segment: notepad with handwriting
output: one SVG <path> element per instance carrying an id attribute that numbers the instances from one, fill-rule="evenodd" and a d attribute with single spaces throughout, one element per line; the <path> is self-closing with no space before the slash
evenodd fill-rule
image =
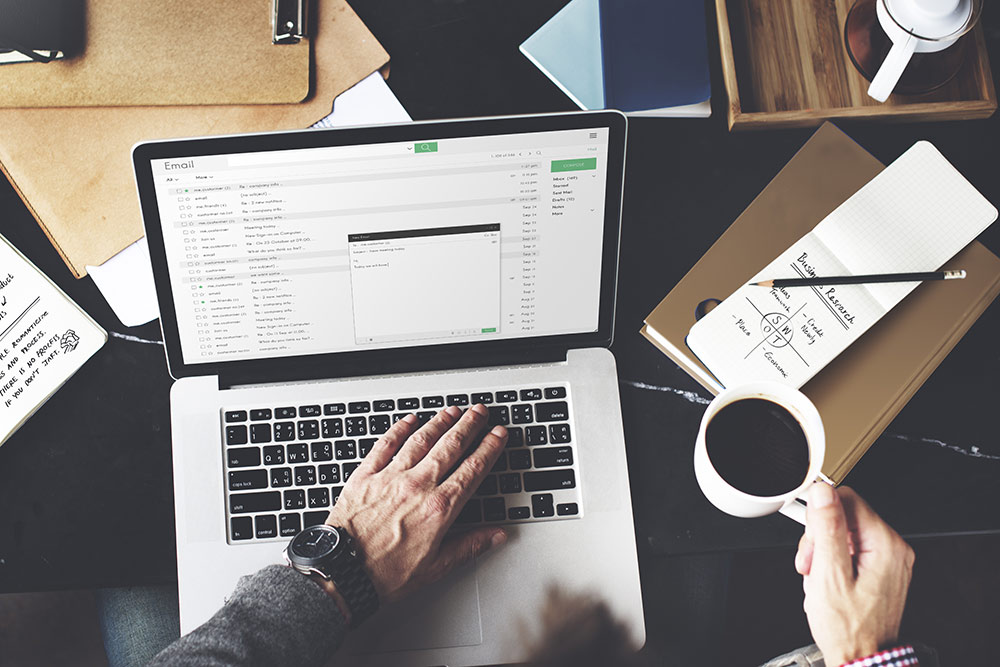
<path id="1" fill-rule="evenodd" d="M 106 332 L 24 256 L 0 235 L 0 445 L 14 432 L 107 341 Z"/>
<path id="2" fill-rule="evenodd" d="M 997 211 L 929 142 L 918 142 L 756 275 L 747 277 L 747 282 L 784 278 L 926 271 L 936 270 L 997 219 Z M 691 328 L 686 344 L 725 387 L 764 378 L 799 388 L 904 298 L 920 283 L 893 283 L 887 284 L 773 288 L 743 285 Z"/>

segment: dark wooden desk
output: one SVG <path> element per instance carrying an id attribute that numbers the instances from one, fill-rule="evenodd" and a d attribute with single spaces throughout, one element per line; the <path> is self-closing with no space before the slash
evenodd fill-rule
<path id="1" fill-rule="evenodd" d="M 175 580 L 168 400 L 169 382 L 160 345 L 156 323 L 125 331 L 89 279 L 75 281 L 9 185 L 0 182 L 0 230 L 109 330 L 142 340 L 115 338 L 0 450 L 0 592 L 167 582 Z M 716 47 L 712 44 L 715 116 L 708 120 L 648 119 L 630 121 L 616 341 L 638 537 L 645 578 L 657 556 L 729 551 L 794 544 L 801 529 L 783 517 L 738 521 L 713 509 L 697 490 L 691 466 L 692 445 L 703 407 L 686 394 L 708 395 L 636 333 L 642 319 L 811 134 L 807 129 L 731 134 L 726 130 Z M 1000 398 L 1000 307 L 994 303 L 912 400 L 847 479 L 900 531 L 911 536 L 1000 531 L 1000 443 L 993 424 Z M 572 104 L 517 51 L 517 45 L 558 9 L 565 0 L 502 0 L 395 2 L 388 0 L 355 0 L 352 4 L 393 56 L 390 85 L 414 119 L 570 110 Z M 843 124 L 842 128 L 886 163 L 919 139 L 930 139 L 993 203 L 1000 203 L 1000 180 L 995 162 L 1000 140 L 1000 120 L 911 125 Z M 1000 225 L 994 225 L 980 240 L 1000 254 Z M 992 52 L 1000 49 L 997 29 L 987 30 Z"/>

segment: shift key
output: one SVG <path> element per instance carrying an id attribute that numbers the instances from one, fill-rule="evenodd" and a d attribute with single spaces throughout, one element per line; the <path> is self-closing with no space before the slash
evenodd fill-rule
<path id="1" fill-rule="evenodd" d="M 575 472 L 571 469 L 560 469 L 558 470 L 553 470 L 534 472 L 526 472 L 523 474 L 524 486 L 524 491 L 529 492 L 574 488 L 576 486 L 575 481 Z"/>
<path id="2" fill-rule="evenodd" d="M 253 513 L 267 511 L 275 511 L 281 509 L 281 495 L 280 491 L 235 494 L 230 494 L 229 498 L 230 502 L 230 514 Z"/>
<path id="3" fill-rule="evenodd" d="M 568 421 L 568 404 L 564 401 L 548 402 L 535 404 L 535 417 L 537 422 Z"/>

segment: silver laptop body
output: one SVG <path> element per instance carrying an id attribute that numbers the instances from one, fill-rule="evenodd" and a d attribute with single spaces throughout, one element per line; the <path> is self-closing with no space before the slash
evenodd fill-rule
<path id="1" fill-rule="evenodd" d="M 539 630 L 540 611 L 553 586 L 604 599 L 641 646 L 645 636 L 616 369 L 611 351 L 626 121 L 618 112 L 592 112 L 148 142 L 135 146 L 133 160 L 155 276 L 172 387 L 171 416 L 181 631 L 187 634 L 219 610 L 241 576 L 278 562 L 293 530 L 327 513 L 349 473 L 390 421 L 410 411 L 427 417 L 444 405 L 489 399 L 492 420 L 520 433 L 464 515 L 462 525 L 504 524 L 508 543 L 397 605 L 382 609 L 349 639 L 335 660 L 354 665 L 466 665 L 523 661 Z"/>

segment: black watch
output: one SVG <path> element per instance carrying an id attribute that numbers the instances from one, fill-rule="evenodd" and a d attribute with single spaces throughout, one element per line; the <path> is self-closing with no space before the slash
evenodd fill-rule
<path id="1" fill-rule="evenodd" d="M 358 625 L 377 610 L 379 605 L 378 595 L 371 580 L 363 568 L 361 559 L 355 540 L 343 529 L 324 524 L 309 527 L 298 533 L 291 541 L 285 551 L 286 560 L 295 569 L 305 575 L 315 574 L 333 582 L 350 609 L 352 617 L 352 627 Z"/>

